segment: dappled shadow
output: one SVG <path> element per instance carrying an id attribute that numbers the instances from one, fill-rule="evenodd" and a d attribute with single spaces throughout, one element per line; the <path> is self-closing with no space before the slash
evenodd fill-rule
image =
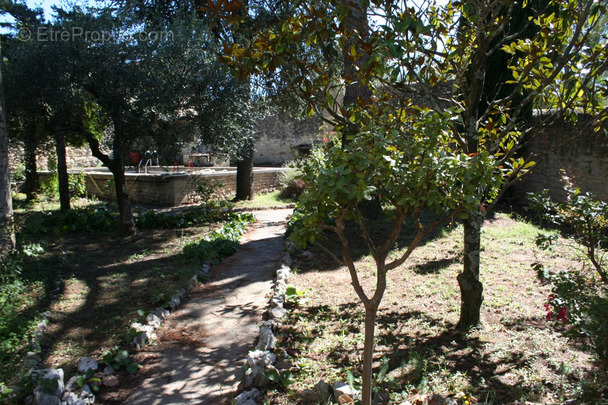
<path id="1" fill-rule="evenodd" d="M 461 257 L 456 256 L 434 260 L 430 260 L 422 264 L 417 264 L 412 268 L 415 273 L 423 275 L 430 274 L 435 274 L 439 273 L 444 269 L 455 263 L 459 263 L 461 261 Z"/>
<path id="2" fill-rule="evenodd" d="M 132 391 L 124 403 L 135 404 L 154 404 L 195 402 L 200 403 L 229 403 L 242 377 L 242 365 L 248 352 L 253 346 L 259 334 L 258 325 L 264 314 L 268 300 L 267 295 L 270 290 L 276 270 L 280 267 L 282 258 L 283 238 L 280 232 L 271 232 L 262 238 L 263 231 L 246 235 L 245 240 L 238 252 L 212 268 L 208 282 L 192 290 L 187 302 L 171 315 L 159 334 L 159 358 L 153 362 L 142 360 L 146 373 L 140 384 Z M 282 222 L 277 222 L 267 227 L 281 229 Z"/>
<path id="3" fill-rule="evenodd" d="M 293 254 L 298 263 L 298 269 L 303 272 L 325 270 L 331 271 L 343 266 L 331 259 L 329 255 L 317 245 L 311 245 L 307 248 L 307 252 L 297 251 Z M 347 223 L 345 233 L 348 238 L 352 258 L 355 262 L 370 254 L 367 244 L 361 237 L 361 233 L 356 223 Z M 370 235 L 376 246 L 383 244 L 392 229 L 392 223 L 385 218 L 369 220 Z M 417 233 L 410 217 L 404 224 L 399 237 L 393 247 L 393 251 L 403 250 L 408 247 Z M 334 233 L 327 231 L 322 234 L 319 243 L 340 258 L 342 253 L 340 241 Z M 454 228 L 457 223 L 451 222 L 428 234 L 418 246 L 421 247 L 441 237 L 444 232 Z M 437 217 L 430 213 L 421 214 L 421 223 L 428 226 Z"/>
<path id="4" fill-rule="evenodd" d="M 51 324 L 43 339 L 43 362 L 51 361 L 53 366 L 63 367 L 69 376 L 74 369 L 73 359 L 48 357 L 57 342 L 75 342 L 68 348 L 78 355 L 91 355 L 90 348 L 127 343 L 121 339 L 128 331 L 128 325 L 134 321 L 144 321 L 142 315 L 163 304 L 161 297 L 182 286 L 195 268 L 199 268 L 200 263 L 186 261 L 179 250 L 174 254 L 163 253 L 170 239 L 175 246 L 187 234 L 192 234 L 191 230 L 164 230 L 160 231 L 142 231 L 135 237 L 120 239 L 112 234 L 92 234 L 88 233 L 49 235 L 47 240 L 50 244 L 46 254 L 30 260 L 24 276 L 30 282 L 44 279 L 45 298 L 31 315 L 32 317 L 51 308 L 52 300 L 63 295 L 73 297 L 80 304 L 65 310 L 54 305 Z M 263 301 L 260 309 L 250 300 L 229 302 L 214 314 L 218 317 L 231 317 L 237 322 L 252 322 L 255 333 L 267 300 L 266 296 L 275 272 L 280 266 L 284 242 L 282 235 L 276 234 L 260 240 L 250 240 L 247 234 L 237 255 L 231 257 L 211 269 L 208 287 L 196 288 L 190 299 L 204 299 L 215 296 L 222 298 L 226 291 L 252 288 L 259 290 Z M 257 337 L 257 332 L 254 337 L 220 346 L 209 352 L 208 344 L 202 344 L 196 351 L 205 350 L 192 365 L 192 371 L 200 367 L 207 357 L 214 366 L 229 352 L 236 352 L 235 362 L 243 358 Z M 184 312 L 176 315 L 176 322 L 183 321 L 198 314 Z M 206 377 L 200 384 L 221 384 L 220 377 Z M 134 379 L 125 375 L 125 385 L 135 384 Z M 54 280 L 71 280 L 76 282 L 56 285 Z M 178 366 L 185 374 L 190 366 L 182 364 Z M 237 269 L 231 269 L 237 261 L 242 264 Z M 124 397 L 119 397 L 115 403 L 123 403 Z M 194 350 L 186 344 L 186 350 Z M 276 222 L 277 227 L 284 222 Z M 114 400 L 109 396 L 110 403 Z"/>
<path id="5" fill-rule="evenodd" d="M 510 403 L 520 398 L 543 400 L 533 385 L 521 381 L 522 376 L 512 371 L 530 368 L 534 359 L 527 348 L 510 349 L 507 354 L 499 344 L 495 349 L 488 350 L 488 342 L 482 339 L 483 330 L 467 332 L 461 331 L 438 315 L 434 315 L 418 310 L 403 309 L 397 311 L 381 310 L 377 318 L 374 375 L 379 376 L 383 367 L 392 376 L 375 382 L 375 389 L 380 393 L 386 389 L 392 392 L 401 392 L 407 389 L 417 392 L 424 391 L 427 383 L 434 378 L 453 379 L 454 384 L 473 388 L 472 392 L 480 401 L 492 403 Z M 281 346 L 293 351 L 297 347 L 318 347 L 323 334 L 346 335 L 343 343 L 336 345 L 334 340 L 325 340 L 333 345 L 322 354 L 332 369 L 348 370 L 354 374 L 355 380 L 359 381 L 363 344 L 362 338 L 364 322 L 362 305 L 358 302 L 335 305 L 315 305 L 298 309 L 280 329 Z M 503 324 L 506 328 L 532 333 L 540 327 L 538 318 L 521 316 Z M 296 350 L 293 354 L 297 357 L 303 355 Z M 411 322 L 420 326 L 411 328 Z M 546 355 L 538 353 L 541 359 Z M 302 330 L 299 324 L 306 325 Z"/>
<path id="6" fill-rule="evenodd" d="M 434 373 L 448 373 L 453 377 L 458 375 L 465 376 L 470 386 L 474 387 L 479 400 L 494 403 L 507 403 L 521 397 L 533 398 L 535 393 L 532 387 L 523 385 L 519 378 L 511 375 L 513 370 L 520 370 L 530 366 L 530 355 L 523 346 L 520 350 L 510 350 L 506 359 L 500 349 L 487 351 L 487 342 L 480 339 L 480 332 L 464 332 L 438 318 L 416 311 L 383 313 L 378 319 L 378 339 L 382 344 L 381 349 L 376 352 L 376 358 L 387 358 L 390 370 L 401 370 L 398 381 L 392 381 L 393 387 L 408 384 L 419 387 Z M 419 330 L 415 333 L 395 332 L 395 328 L 386 328 L 387 324 L 404 321 L 411 316 L 429 326 L 427 331 Z M 512 321 L 512 325 L 532 331 L 538 328 L 537 318 L 521 317 Z M 377 365 L 374 372 L 379 371 L 381 365 Z M 442 330 L 433 334 L 432 330 Z"/>

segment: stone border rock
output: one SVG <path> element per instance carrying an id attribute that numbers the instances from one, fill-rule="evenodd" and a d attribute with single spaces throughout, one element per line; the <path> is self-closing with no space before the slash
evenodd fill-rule
<path id="1" fill-rule="evenodd" d="M 295 243 L 287 240 L 281 266 L 276 272 L 276 276 L 271 298 L 269 302 L 268 313 L 269 320 L 261 323 L 258 343 L 253 351 L 249 352 L 246 361 L 246 367 L 241 388 L 245 390 L 234 398 L 234 405 L 254 405 L 261 394 L 259 388 L 265 388 L 269 383 L 268 373 L 275 371 L 277 376 L 284 370 L 289 370 L 294 366 L 290 358 L 278 359 L 276 354 L 272 352 L 276 347 L 276 339 L 272 329 L 288 314 L 284 306 L 286 299 L 285 294 L 287 287 L 287 281 L 291 274 L 291 266 L 293 262 L 291 255 L 296 249 Z M 347 384 L 339 381 L 334 383 L 333 387 L 321 379 L 313 388 L 304 391 L 304 395 L 308 398 L 310 403 L 326 403 L 332 399 L 339 403 L 353 403 L 355 399 L 360 399 L 360 392 L 351 387 Z M 381 395 L 378 399 L 374 397 L 375 403 L 383 403 L 384 399 Z"/>
<path id="2" fill-rule="evenodd" d="M 271 298 L 268 307 L 268 319 L 260 324 L 258 343 L 253 351 L 249 352 L 246 359 L 246 368 L 241 386 L 244 391 L 234 398 L 234 405 L 255 405 L 260 393 L 259 388 L 263 388 L 269 384 L 268 372 L 274 369 L 277 373 L 292 368 L 293 364 L 289 359 L 277 359 L 277 355 L 272 352 L 276 347 L 276 338 L 272 329 L 288 314 L 284 306 L 287 281 L 291 274 L 292 259 L 291 254 L 295 249 L 293 242 L 287 240 L 281 267 L 277 270 Z"/>
<path id="3" fill-rule="evenodd" d="M 38 368 L 40 357 L 36 352 L 41 352 L 41 342 L 48 325 L 51 313 L 47 311 L 43 314 L 43 319 L 36 327 L 30 345 L 34 351 L 28 353 L 24 362 L 25 371 L 29 371 L 38 383 L 30 402 L 39 405 L 81 405 L 92 404 L 96 401 L 93 390 L 87 382 L 91 380 L 96 382 L 99 386 L 114 387 L 119 383 L 114 370 L 109 366 L 104 368 L 103 372 L 97 372 L 99 365 L 96 361 L 87 357 L 81 357 L 77 363 L 78 374 L 71 377 L 65 384 L 63 369 L 45 368 Z M 157 338 L 156 330 L 160 328 L 164 320 L 179 306 L 186 295 L 186 289 L 179 289 L 172 294 L 168 305 L 171 311 L 161 307 L 147 315 L 145 324 L 135 322 L 129 326 L 139 332 L 130 343 L 131 350 L 138 351 Z M 206 280 L 206 275 L 211 269 L 210 263 L 204 262 L 201 270 L 196 270 L 194 275 L 187 282 L 188 291 Z M 84 377 L 90 369 L 93 373 L 89 379 Z M 82 381 L 86 382 L 81 387 Z"/>
<path id="4" fill-rule="evenodd" d="M 24 361 L 24 371 L 31 374 L 37 384 L 32 395 L 25 402 L 40 405 L 79 405 L 94 404 L 95 396 L 87 381 L 94 381 L 98 386 L 115 387 L 119 382 L 112 367 L 105 367 L 103 372 L 96 372 L 99 368 L 99 364 L 94 360 L 87 357 L 81 357 L 77 363 L 78 374 L 73 376 L 64 384 L 64 369 L 40 368 L 40 356 L 42 340 L 52 314 L 48 311 L 41 314 L 43 318 L 34 331 L 30 346 L 33 350 L 28 352 Z M 168 303 L 170 310 L 160 307 L 147 315 L 145 324 L 135 322 L 129 326 L 139 333 L 130 341 L 130 348 L 135 351 L 140 351 L 146 344 L 150 344 L 157 338 L 156 331 L 161 327 L 163 322 L 182 302 L 187 292 L 206 280 L 211 267 L 210 262 L 204 262 L 201 270 L 195 270 L 194 274 L 187 282 L 186 287 L 175 291 Z M 57 281 L 56 293 L 60 289 L 61 281 Z M 271 331 L 267 339 L 275 338 Z M 86 377 L 87 373 L 92 373 L 91 377 Z"/>

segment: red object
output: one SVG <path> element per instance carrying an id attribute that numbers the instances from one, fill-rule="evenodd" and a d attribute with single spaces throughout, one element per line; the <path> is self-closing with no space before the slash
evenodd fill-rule
<path id="1" fill-rule="evenodd" d="M 129 159 L 132 164 L 137 165 L 141 162 L 142 158 L 142 155 L 138 152 L 130 152 L 129 155 Z"/>

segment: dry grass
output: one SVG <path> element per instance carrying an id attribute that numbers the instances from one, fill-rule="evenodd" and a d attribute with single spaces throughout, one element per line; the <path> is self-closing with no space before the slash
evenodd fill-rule
<path id="1" fill-rule="evenodd" d="M 569 397 L 590 369 L 590 357 L 568 341 L 546 323 L 544 306 L 549 290 L 538 282 L 531 265 L 538 260 L 554 268 L 576 265 L 573 256 L 560 244 L 551 252 L 537 251 L 534 241 L 538 228 L 499 213 L 495 218 L 486 222 L 483 232 L 482 273 L 485 300 L 482 311 L 483 328 L 464 334 L 455 329 L 459 316 L 460 294 L 456 278 L 461 268 L 462 227 L 456 226 L 445 229 L 417 250 L 404 266 L 389 273 L 388 289 L 380 309 L 377 327 L 376 364 L 377 390 L 390 392 L 391 403 L 397 403 L 424 392 L 462 398 L 461 392 L 482 401 L 500 405 L 522 400 L 537 403 L 560 403 Z M 304 391 L 321 379 L 331 383 L 347 380 L 349 372 L 357 382 L 363 343 L 363 313 L 345 268 L 335 266 L 320 250 L 310 249 L 311 255 L 296 256 L 297 274 L 289 281 L 299 289 L 306 290 L 306 300 L 293 311 L 279 333 L 281 348 L 297 359 L 296 381 L 288 391 L 268 391 L 267 403 L 289 404 L 305 402 Z M 366 289 L 371 291 L 375 278 L 373 261 L 358 250 L 357 266 Z"/>

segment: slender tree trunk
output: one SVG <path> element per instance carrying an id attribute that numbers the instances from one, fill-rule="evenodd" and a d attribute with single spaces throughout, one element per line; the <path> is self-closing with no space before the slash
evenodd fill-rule
<path id="1" fill-rule="evenodd" d="M 460 319 L 457 326 L 461 329 L 468 329 L 476 326 L 480 324 L 480 310 L 483 300 L 483 286 L 480 280 L 480 261 L 481 239 L 481 231 L 483 223 L 483 216 L 479 209 L 464 220 L 464 260 L 463 271 L 457 277 L 461 293 L 461 308 Z"/>
<path id="2" fill-rule="evenodd" d="M 24 142 L 24 152 L 25 174 L 25 178 L 24 189 L 27 201 L 32 201 L 35 197 L 38 187 L 37 160 L 37 154 L 36 152 L 37 146 L 32 136 L 32 139 L 26 138 Z"/>
<path id="3" fill-rule="evenodd" d="M 4 258 L 15 246 L 15 238 L 13 218 L 12 201 L 10 181 L 9 157 L 4 96 L 1 69 L 0 65 L 0 260 Z"/>
<path id="4" fill-rule="evenodd" d="M 113 175 L 115 183 L 116 196 L 119 212 L 119 234 L 124 236 L 129 235 L 133 235 L 136 233 L 136 229 L 133 217 L 131 206 L 130 197 L 127 190 L 127 185 L 124 170 L 124 166 L 120 163 L 116 163 L 117 159 L 116 156 L 110 168 Z"/>
<path id="5" fill-rule="evenodd" d="M 60 207 L 61 211 L 65 211 L 70 210 L 69 178 L 67 167 L 65 136 L 63 132 L 59 131 L 55 136 L 55 140 L 57 160 L 57 168 L 59 188 Z"/>
<path id="6" fill-rule="evenodd" d="M 124 165 L 121 158 L 122 155 L 119 149 L 115 148 L 113 159 L 101 151 L 99 141 L 90 133 L 84 133 L 93 155 L 98 159 L 112 172 L 115 183 L 116 197 L 119 210 L 119 234 L 124 236 L 128 235 L 132 235 L 136 233 L 136 229 L 131 208 L 130 198 L 128 193 L 124 169 Z"/>
<path id="7" fill-rule="evenodd" d="M 362 382 L 362 405 L 371 405 L 373 393 L 373 360 L 375 344 L 375 324 L 377 316 L 378 305 L 374 303 L 370 303 L 366 308 L 365 313 L 365 323 L 364 346 L 363 359 Z"/>
<path id="8" fill-rule="evenodd" d="M 236 201 L 249 200 L 253 200 L 254 196 L 253 183 L 253 161 L 254 143 L 250 141 L 245 147 L 245 151 L 241 157 L 237 162 L 236 187 L 236 195 L 234 199 Z"/>
<path id="9" fill-rule="evenodd" d="M 368 86 L 356 80 L 357 70 L 367 63 L 369 59 L 368 55 L 363 55 L 355 61 L 352 61 L 350 54 L 351 47 L 357 47 L 360 45 L 352 39 L 350 39 L 343 50 L 344 56 L 344 68 L 346 77 L 350 77 L 353 81 L 346 86 L 343 102 L 345 107 L 351 106 L 364 105 L 371 100 L 372 92 Z M 345 0 L 344 2 L 352 12 L 347 19 L 347 26 L 349 31 L 357 32 L 363 38 L 367 38 L 370 30 L 368 22 L 367 9 L 363 7 L 360 0 Z M 365 200 L 360 203 L 359 207 L 364 217 L 368 219 L 376 219 L 382 216 L 382 209 L 379 197 L 375 196 L 370 200 Z M 343 145 L 347 144 L 349 135 L 358 135 L 348 131 L 344 131 L 342 135 L 342 141 Z M 353 128 L 353 131 L 358 132 L 360 128 Z"/>

